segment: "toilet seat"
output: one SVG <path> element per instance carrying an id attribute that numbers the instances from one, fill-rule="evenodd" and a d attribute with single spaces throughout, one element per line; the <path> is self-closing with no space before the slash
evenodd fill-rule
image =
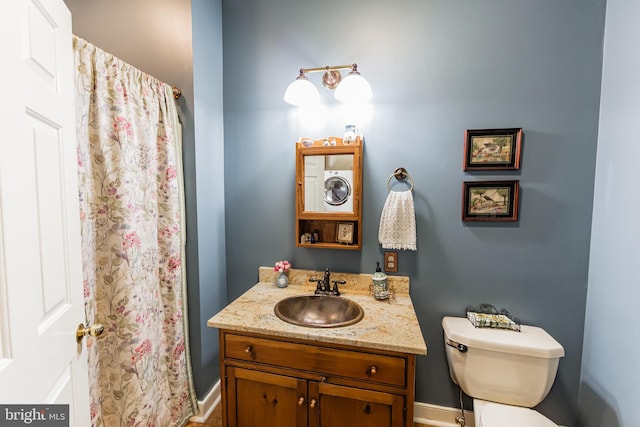
<path id="1" fill-rule="evenodd" d="M 482 406 L 480 417 L 482 427 L 511 427 L 515 426 L 522 427 L 558 427 L 557 425 L 537 411 L 527 408 L 507 405 L 494 403 L 488 403 Z"/>

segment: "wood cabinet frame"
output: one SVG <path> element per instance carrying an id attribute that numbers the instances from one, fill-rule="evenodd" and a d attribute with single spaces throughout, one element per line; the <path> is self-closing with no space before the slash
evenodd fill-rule
<path id="1" fill-rule="evenodd" d="M 360 250 L 362 246 L 362 169 L 363 139 L 358 136 L 354 142 L 345 144 L 341 138 L 331 137 L 326 139 L 313 141 L 305 140 L 306 145 L 301 142 L 296 143 L 296 246 L 301 247 L 330 248 L 337 249 Z M 305 211 L 305 184 L 304 157 L 312 155 L 331 155 L 333 154 L 350 154 L 354 155 L 353 170 L 353 179 L 351 195 L 353 202 L 353 212 L 329 212 Z M 349 244 L 339 242 L 336 235 L 338 223 L 353 223 L 353 242 Z M 312 243 L 301 241 L 301 236 L 305 233 L 312 233 L 315 229 L 320 230 L 321 241 Z"/>

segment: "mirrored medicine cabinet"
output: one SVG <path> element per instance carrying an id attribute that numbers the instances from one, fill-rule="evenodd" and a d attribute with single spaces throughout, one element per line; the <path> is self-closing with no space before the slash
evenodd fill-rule
<path id="1" fill-rule="evenodd" d="M 296 143 L 296 226 L 297 246 L 302 247 L 328 248 L 354 250 L 361 250 L 362 238 L 362 163 L 363 141 L 359 135 L 353 142 L 334 137 L 318 140 L 302 138 Z"/>

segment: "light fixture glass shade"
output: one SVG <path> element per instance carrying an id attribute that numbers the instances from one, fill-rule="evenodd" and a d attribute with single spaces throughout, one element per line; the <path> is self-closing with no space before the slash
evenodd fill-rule
<path id="1" fill-rule="evenodd" d="M 342 81 L 335 90 L 334 98 L 346 103 L 362 103 L 372 99 L 372 90 L 370 84 L 356 71 L 352 71 Z"/>
<path id="2" fill-rule="evenodd" d="M 298 106 L 302 106 L 316 104 L 320 102 L 320 95 L 317 89 L 307 78 L 303 73 L 294 80 L 287 88 L 284 95 L 284 101 L 290 104 Z"/>

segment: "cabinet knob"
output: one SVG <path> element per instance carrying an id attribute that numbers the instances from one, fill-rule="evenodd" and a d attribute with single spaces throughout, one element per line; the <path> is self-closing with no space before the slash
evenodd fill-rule
<path id="1" fill-rule="evenodd" d="M 300 397 L 298 401 L 298 406 L 303 406 L 305 400 L 304 397 Z"/>
<path id="2" fill-rule="evenodd" d="M 252 352 L 252 346 L 249 345 L 245 347 L 244 352 L 248 354 Z"/>
<path id="3" fill-rule="evenodd" d="M 369 370 L 371 376 L 372 375 L 376 375 L 377 371 L 377 367 L 374 365 L 372 365 Z"/>
<path id="4" fill-rule="evenodd" d="M 310 404 L 309 402 L 309 407 L 313 409 L 314 407 L 315 409 L 316 403 L 317 403 L 315 399 L 311 399 Z"/>

